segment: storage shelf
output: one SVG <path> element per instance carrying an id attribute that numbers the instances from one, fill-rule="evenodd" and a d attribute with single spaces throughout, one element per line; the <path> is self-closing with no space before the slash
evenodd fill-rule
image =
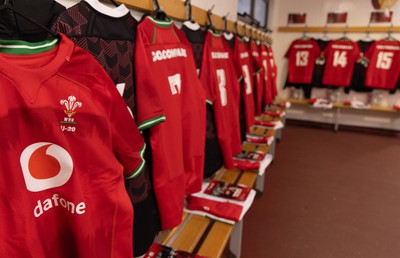
<path id="1" fill-rule="evenodd" d="M 372 106 L 368 109 L 356 109 L 339 102 L 335 102 L 331 104 L 333 104 L 333 108 L 347 109 L 365 111 L 370 111 L 389 112 L 394 113 L 399 112 L 389 107 L 373 106 Z M 289 98 L 287 99 L 281 98 L 276 101 L 277 102 L 283 102 L 287 101 L 293 104 L 307 105 L 311 105 L 306 101 L 308 100 L 300 99 L 293 99 Z"/>
<path id="2" fill-rule="evenodd" d="M 400 33 L 400 26 L 396 26 L 392 27 L 388 26 L 353 26 L 349 27 L 343 26 L 331 26 L 323 27 L 325 26 L 310 27 L 298 26 L 300 27 L 282 26 L 278 28 L 278 32 L 296 32 L 319 33 L 345 33 L 343 32 L 352 33 L 364 33 L 368 32 L 373 33 L 387 33 L 390 31 L 394 33 Z"/>

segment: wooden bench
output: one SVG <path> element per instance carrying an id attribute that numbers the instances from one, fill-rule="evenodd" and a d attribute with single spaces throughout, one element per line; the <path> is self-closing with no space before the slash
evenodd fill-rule
<path id="1" fill-rule="evenodd" d="M 285 116 L 280 117 L 274 116 L 264 115 L 262 115 L 258 117 L 259 120 L 265 122 L 278 122 L 278 121 L 282 122 L 283 126 L 285 125 Z M 282 136 L 282 134 L 283 128 L 275 129 L 276 133 L 275 135 L 278 141 L 281 140 Z"/>
<path id="2" fill-rule="evenodd" d="M 203 256 L 215 258 L 221 257 L 227 245 L 228 241 L 230 242 L 229 249 L 231 253 L 234 257 L 240 257 L 241 249 L 241 241 L 243 222 L 240 221 L 234 225 L 229 224 L 198 215 L 184 213 L 183 220 L 179 226 L 170 231 L 164 231 L 160 233 L 156 240 L 160 244 L 184 251 L 190 253 L 197 254 Z M 257 178 L 257 174 L 253 172 L 241 172 L 237 170 L 229 170 L 221 169 L 216 173 L 215 178 L 224 182 L 242 184 L 251 187 L 255 184 Z"/>
<path id="3" fill-rule="evenodd" d="M 206 217 L 184 212 L 182 223 L 177 227 L 172 230 L 161 232 L 157 237 L 156 242 L 169 247 L 190 253 L 213 258 L 218 258 L 222 256 L 229 242 L 230 257 L 240 257 L 241 253 L 242 234 L 243 226 L 243 221 L 239 221 L 234 225 L 229 224 Z M 250 187 L 254 187 L 257 191 L 262 193 L 264 189 L 265 172 L 262 177 L 253 171 L 242 171 L 235 169 L 229 170 L 222 168 L 214 174 L 214 178 L 220 181 L 235 184 L 241 184 Z M 263 144 L 256 144 L 248 142 L 244 142 L 242 146 L 242 150 L 247 151 L 261 151 L 266 154 L 268 153 L 275 157 L 275 139 L 271 145 Z M 263 127 L 254 126 L 250 132 L 257 135 L 272 136 L 276 136 L 276 130 L 270 129 Z"/>

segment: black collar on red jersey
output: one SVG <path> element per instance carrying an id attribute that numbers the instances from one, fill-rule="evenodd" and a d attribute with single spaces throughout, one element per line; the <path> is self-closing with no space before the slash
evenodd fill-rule
<path id="1" fill-rule="evenodd" d="M 55 37 L 59 40 L 61 40 L 61 37 L 59 33 L 56 33 L 52 31 L 46 27 L 32 19 L 27 16 L 26 16 L 15 9 L 9 4 L 2 4 L 4 5 L 0 5 L 0 10 L 8 10 L 17 15 L 21 17 L 35 25 L 40 28 L 44 31 L 47 32 L 54 37 Z"/>

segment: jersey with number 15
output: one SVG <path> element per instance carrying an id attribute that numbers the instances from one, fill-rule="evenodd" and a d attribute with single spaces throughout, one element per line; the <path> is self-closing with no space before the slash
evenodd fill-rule
<path id="1" fill-rule="evenodd" d="M 385 89 L 394 89 L 400 72 L 400 42 L 393 40 L 379 40 L 372 45 L 368 50 L 365 55 L 366 58 L 370 60 L 367 70 L 365 82 L 365 85 L 372 88 Z"/>
<path id="2" fill-rule="evenodd" d="M 354 68 L 354 64 L 360 57 L 360 51 L 358 45 L 354 41 L 348 40 L 335 40 L 329 43 L 324 53 L 324 56 L 326 60 L 326 64 L 324 72 L 323 77 L 322 83 L 325 85 L 346 87 L 350 85 L 352 73 Z"/>

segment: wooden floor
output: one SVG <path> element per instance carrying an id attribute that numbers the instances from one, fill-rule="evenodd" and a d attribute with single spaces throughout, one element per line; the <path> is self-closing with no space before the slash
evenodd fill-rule
<path id="1" fill-rule="evenodd" d="M 335 133 L 332 129 L 307 127 L 288 123 L 283 133 L 282 141 L 277 144 L 275 162 L 267 169 L 264 194 L 257 198 L 244 220 L 244 229 L 242 245 L 242 258 L 325 258 L 329 257 L 348 258 L 400 258 L 400 137 L 396 135 L 387 135 L 341 130 Z"/>

